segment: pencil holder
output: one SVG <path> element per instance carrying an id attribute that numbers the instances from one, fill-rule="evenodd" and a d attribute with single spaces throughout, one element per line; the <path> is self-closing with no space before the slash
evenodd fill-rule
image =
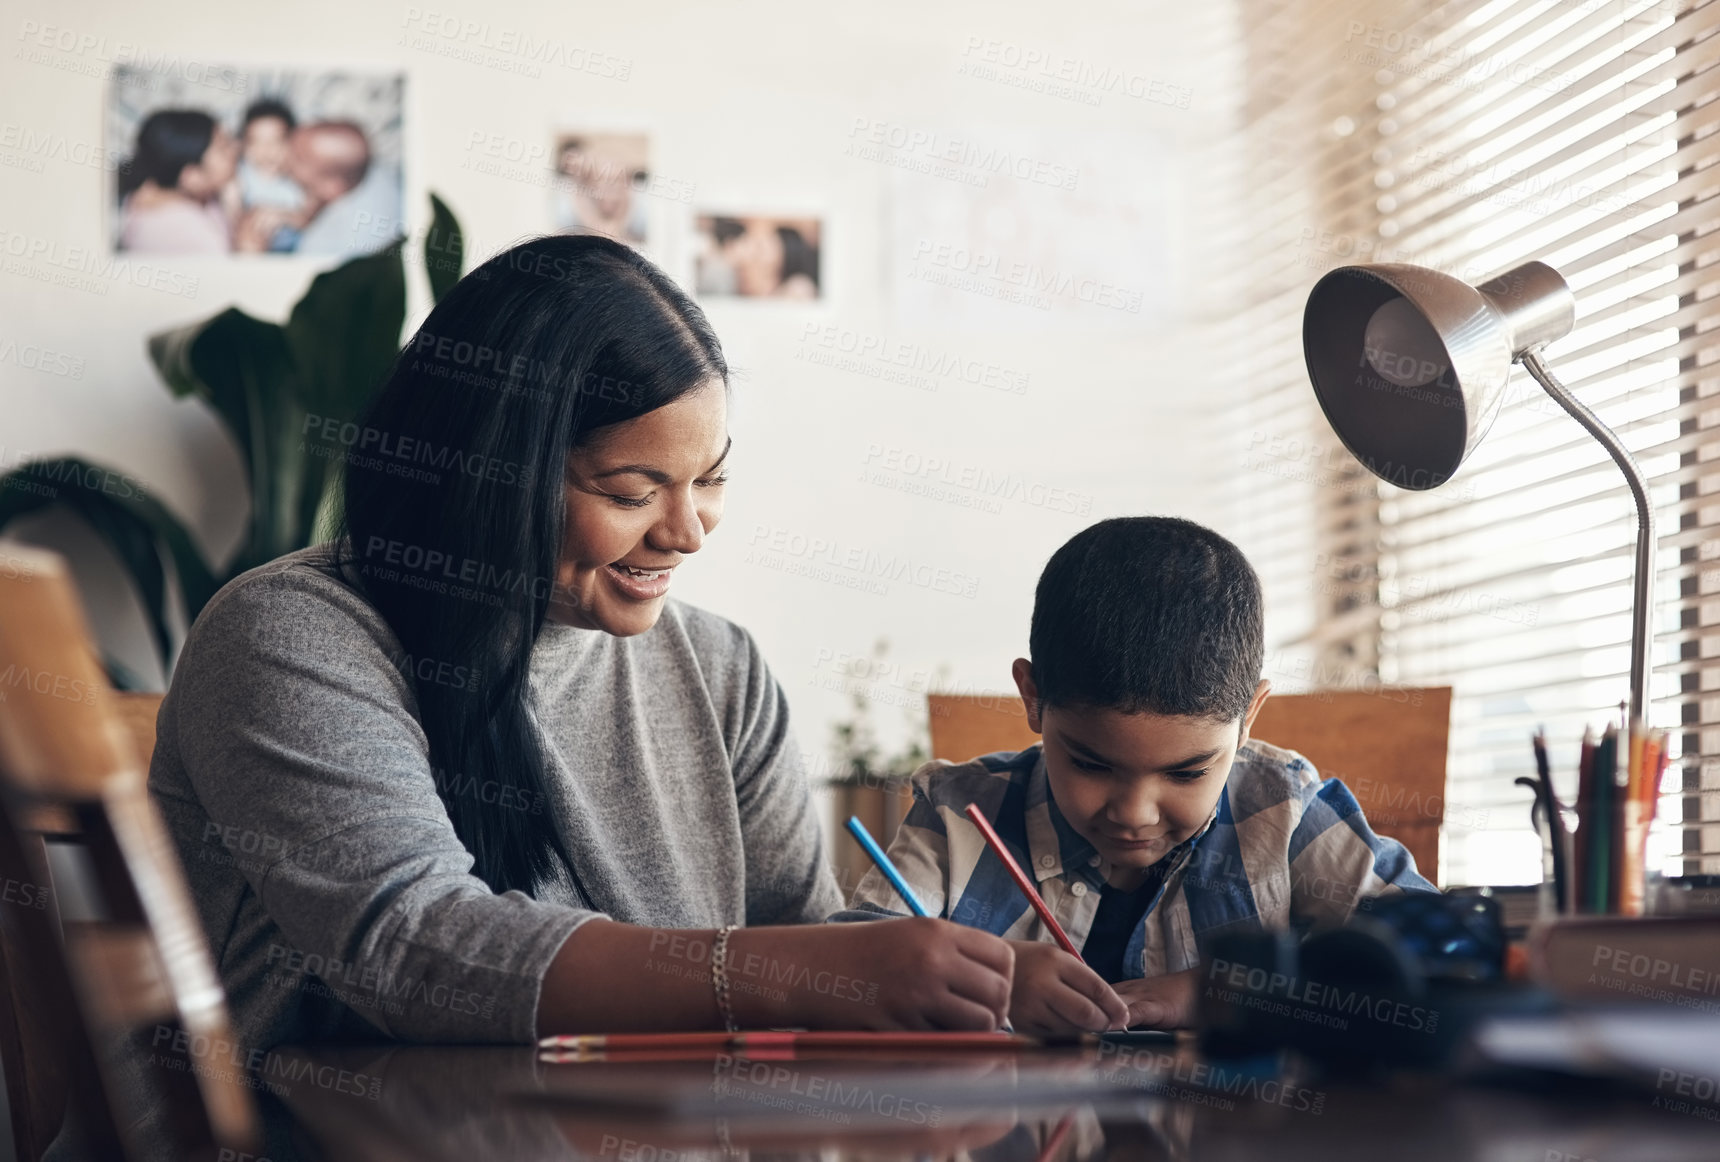
<path id="1" fill-rule="evenodd" d="M 1622 717 L 1598 736 L 1586 731 L 1581 747 L 1573 832 L 1564 826 L 1563 809 L 1553 793 L 1543 736 L 1536 736 L 1537 779 L 1518 779 L 1535 786 L 1551 844 L 1560 845 L 1569 831 L 1569 849 L 1552 859 L 1566 914 L 1632 916 L 1645 915 L 1648 891 L 1647 845 L 1672 741 L 1668 730 L 1646 728 L 1639 722 L 1623 723 Z"/>

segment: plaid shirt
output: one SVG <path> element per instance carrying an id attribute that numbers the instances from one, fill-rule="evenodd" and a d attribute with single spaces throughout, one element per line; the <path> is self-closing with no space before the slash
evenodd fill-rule
<path id="1" fill-rule="evenodd" d="M 1374 834 L 1349 790 L 1337 779 L 1321 780 L 1308 760 L 1293 752 L 1251 740 L 1240 750 L 1212 816 L 1200 831 L 1168 854 L 1165 874 L 1153 902 L 1129 939 L 1124 959 L 1126 977 L 1153 976 L 1198 966 L 1208 937 L 1232 926 L 1276 928 L 1343 922 L 1362 897 L 1405 890 L 1438 890 L 1417 872 L 1409 852 L 1395 840 Z M 978 803 L 1077 947 L 1086 946 L 1108 869 L 1094 847 L 1070 826 L 1052 799 L 1040 745 L 1019 752 L 990 754 L 958 765 L 934 760 L 913 775 L 913 803 L 888 852 L 928 912 L 1011 939 L 1053 940 L 996 856 L 963 813 L 968 803 Z M 858 883 L 848 908 L 833 920 L 860 920 L 908 914 L 905 904 L 875 868 Z"/>

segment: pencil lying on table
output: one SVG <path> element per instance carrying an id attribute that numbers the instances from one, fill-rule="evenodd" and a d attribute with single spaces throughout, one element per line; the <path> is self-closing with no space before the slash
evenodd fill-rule
<path id="1" fill-rule="evenodd" d="M 1018 887 L 1062 949 L 1080 960 L 1080 953 L 1054 916 L 977 804 L 969 804 L 965 812 L 1014 880 Z"/>
<path id="2" fill-rule="evenodd" d="M 1042 1046 L 1040 1038 L 999 1032 L 921 1031 L 854 1031 L 756 1030 L 735 1032 L 626 1033 L 554 1035 L 538 1038 L 539 1049 L 579 1053 L 613 1053 L 672 1050 L 757 1052 L 796 1049 L 879 1049 L 978 1050 L 993 1051 Z"/>

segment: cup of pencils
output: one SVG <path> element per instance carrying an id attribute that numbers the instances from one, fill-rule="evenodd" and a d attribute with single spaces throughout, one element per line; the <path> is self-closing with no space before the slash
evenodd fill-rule
<path id="1" fill-rule="evenodd" d="M 1627 726 L 1611 722 L 1599 736 L 1586 729 L 1580 750 L 1574 829 L 1566 827 L 1566 809 L 1554 794 L 1544 733 L 1538 730 L 1534 737 L 1537 778 L 1516 780 L 1535 791 L 1534 819 L 1550 857 L 1552 893 L 1558 911 L 1565 914 L 1643 915 L 1647 896 L 1647 841 L 1657 808 L 1661 781 L 1668 759 L 1670 732 L 1633 721 Z"/>

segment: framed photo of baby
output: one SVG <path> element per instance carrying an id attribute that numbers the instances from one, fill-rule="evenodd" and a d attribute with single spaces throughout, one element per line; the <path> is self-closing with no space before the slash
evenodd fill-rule
<path id="1" fill-rule="evenodd" d="M 345 258 L 379 249 L 404 233 L 402 171 L 404 75 L 273 70 L 207 69 L 197 80 L 121 65 L 113 71 L 108 113 L 109 155 L 116 158 L 110 237 L 116 251 L 184 255 L 301 255 Z"/>

